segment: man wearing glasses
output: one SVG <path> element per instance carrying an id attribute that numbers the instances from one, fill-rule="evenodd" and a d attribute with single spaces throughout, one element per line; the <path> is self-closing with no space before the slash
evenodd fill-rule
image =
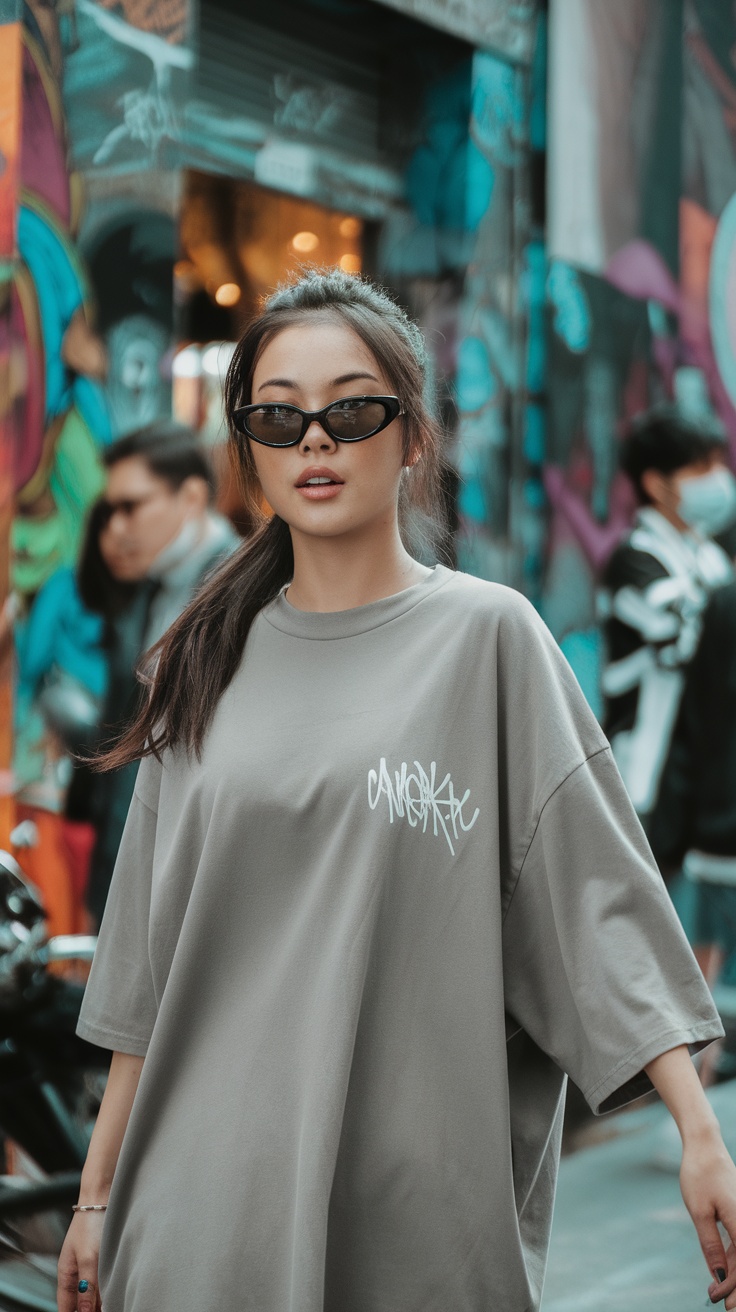
<path id="1" fill-rule="evenodd" d="M 203 581 L 240 542 L 230 523 L 211 509 L 215 477 L 197 436 L 183 425 L 163 419 L 123 437 L 106 449 L 107 486 L 104 498 L 106 554 L 115 561 L 115 578 L 139 585 L 131 602 L 108 628 L 109 686 L 103 717 L 103 738 L 109 738 L 133 715 L 141 689 L 134 672 L 141 655 L 156 642 L 187 605 Z M 98 835 L 93 856 L 87 900 L 92 917 L 100 922 L 135 780 L 135 768 L 95 777 L 95 807 Z"/>

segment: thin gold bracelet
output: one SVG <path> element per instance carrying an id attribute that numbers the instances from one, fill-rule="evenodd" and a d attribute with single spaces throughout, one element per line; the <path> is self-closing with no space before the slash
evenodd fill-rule
<path id="1" fill-rule="evenodd" d="M 107 1210 L 107 1204 L 101 1205 L 72 1205 L 72 1212 L 78 1212 L 101 1211 Z"/>

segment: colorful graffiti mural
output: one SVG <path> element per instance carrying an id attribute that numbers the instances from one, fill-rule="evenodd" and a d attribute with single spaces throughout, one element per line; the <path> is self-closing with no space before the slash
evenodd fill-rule
<path id="1" fill-rule="evenodd" d="M 105 393 L 111 429 L 116 436 L 171 411 L 170 379 L 165 370 L 173 332 L 173 264 L 176 255 L 182 125 L 190 70 L 193 62 L 190 9 L 185 0 L 158 0 L 154 3 L 77 0 L 75 38 L 64 64 L 64 97 L 73 166 L 84 175 L 87 204 L 78 236 L 96 302 L 96 323 L 108 357 Z"/>
<path id="2" fill-rule="evenodd" d="M 13 330 L 13 276 L 16 252 L 16 210 L 19 179 L 22 76 L 22 31 L 16 6 L 5 1 L 0 6 L 0 65 L 4 71 L 0 83 L 0 844 L 7 845 L 13 821 L 12 791 L 12 613 L 8 585 L 10 573 L 10 538 L 13 510 L 13 481 L 17 435 L 17 402 L 25 389 L 24 362 L 16 346 Z"/>
<path id="3" fill-rule="evenodd" d="M 13 583 L 20 596 L 31 598 L 55 569 L 76 559 L 86 509 L 103 485 L 98 451 L 114 434 L 170 410 L 169 390 L 158 366 L 172 340 L 171 270 L 174 253 L 174 215 L 141 205 L 141 170 L 160 166 L 166 148 L 174 149 L 177 100 L 173 77 L 190 66 L 191 54 L 184 44 L 188 13 L 183 3 L 117 6 L 85 0 L 63 15 L 33 0 L 23 10 L 23 107 L 20 164 L 21 201 L 17 221 L 19 261 L 15 272 L 11 311 L 15 337 L 23 346 L 27 377 L 15 464 L 18 513 L 13 528 Z M 110 178 L 120 174 L 124 183 L 110 188 Z M 89 195 L 85 209 L 80 202 L 83 189 Z"/>
<path id="4" fill-rule="evenodd" d="M 105 348 L 94 330 L 89 283 L 77 249 L 79 179 L 69 170 L 67 134 L 61 92 L 64 44 L 54 11 L 28 5 L 23 14 L 23 106 L 21 158 L 21 202 L 18 212 L 18 259 L 13 297 L 14 329 L 25 356 L 28 375 L 16 463 L 17 513 L 13 528 L 13 585 L 20 598 L 31 598 L 58 567 L 76 560 L 85 510 L 103 483 L 97 448 L 111 437 L 102 385 L 107 365 Z"/>
<path id="5" fill-rule="evenodd" d="M 174 261 L 178 133 L 184 83 L 191 60 L 188 9 L 184 3 L 122 4 L 82 0 L 66 8 L 29 0 L 18 14 L 20 128 L 17 149 L 17 182 L 11 208 L 14 256 L 3 307 L 8 359 L 15 363 L 11 435 L 3 446 L 12 480 L 12 523 L 9 528 L 12 631 L 8 623 L 8 664 L 15 650 L 16 679 L 13 740 L 9 788 L 24 868 L 44 892 L 51 928 L 61 932 L 77 927 L 68 844 L 62 814 L 70 767 L 65 747 L 39 708 L 44 686 L 64 674 L 54 653 L 40 663 L 31 647 L 50 638 L 36 621 L 64 580 L 73 579 L 89 509 L 104 487 L 101 451 L 116 434 L 170 412 L 170 381 L 164 368 L 173 333 L 172 270 Z M 11 188 L 12 170 L 2 174 L 2 202 Z M 41 684 L 27 674 L 44 666 Z"/>
<path id="6" fill-rule="evenodd" d="M 547 283 L 549 327 L 549 463 L 544 473 L 551 523 L 541 603 L 545 617 L 571 657 L 596 708 L 599 652 L 595 613 L 596 578 L 632 518 L 632 495 L 618 468 L 618 443 L 632 416 L 658 400 L 670 400 L 694 414 L 717 416 L 729 435 L 736 456 L 734 325 L 727 295 L 733 264 L 736 139 L 733 128 L 736 103 L 735 22 L 729 8 L 703 0 L 656 0 L 646 6 L 627 0 L 612 6 L 601 0 L 558 0 L 551 12 L 548 246 L 551 263 Z"/>
<path id="7" fill-rule="evenodd" d="M 544 293 L 546 265 L 542 215 L 535 183 L 544 160 L 546 28 L 543 14 L 529 11 L 527 21 L 533 24 L 535 57 L 529 69 L 486 52 L 477 52 L 473 59 L 465 222 L 474 237 L 461 308 L 461 337 L 457 362 L 457 462 L 460 477 L 458 559 L 462 567 L 483 577 L 511 583 L 537 598 L 546 544 L 545 499 L 540 474 L 545 455 L 545 334 Z"/>

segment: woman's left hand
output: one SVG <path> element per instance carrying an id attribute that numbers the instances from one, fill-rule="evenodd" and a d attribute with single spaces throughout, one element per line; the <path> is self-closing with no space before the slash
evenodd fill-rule
<path id="1" fill-rule="evenodd" d="M 736 1168 L 724 1144 L 716 1116 L 705 1095 L 686 1046 L 681 1045 L 660 1055 L 646 1066 L 647 1073 L 677 1123 L 683 1145 L 680 1181 L 683 1199 L 695 1225 L 702 1250 L 713 1280 L 707 1291 L 713 1303 L 725 1301 L 725 1309 L 736 1310 Z M 720 1222 L 731 1241 L 726 1250 L 718 1228 Z"/>
<path id="2" fill-rule="evenodd" d="M 707 1291 L 713 1303 L 725 1300 L 725 1309 L 736 1309 L 736 1168 L 726 1149 L 718 1127 L 714 1125 L 696 1136 L 692 1141 L 685 1139 L 680 1176 L 682 1196 L 695 1226 L 707 1265 L 714 1278 Z M 721 1223 L 731 1240 L 726 1249 L 716 1222 Z"/>

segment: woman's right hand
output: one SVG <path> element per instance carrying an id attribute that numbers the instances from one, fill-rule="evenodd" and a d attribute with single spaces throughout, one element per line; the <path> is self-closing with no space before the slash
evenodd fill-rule
<path id="1" fill-rule="evenodd" d="M 93 1206 L 106 1204 L 109 1197 L 115 1170 L 144 1062 L 144 1057 L 114 1051 L 105 1090 L 92 1135 L 80 1186 L 80 1202 Z M 102 1312 L 98 1280 L 98 1262 L 105 1211 L 75 1212 L 59 1257 L 57 1301 L 58 1312 Z M 79 1281 L 88 1281 L 88 1290 L 78 1291 Z"/>
<path id="2" fill-rule="evenodd" d="M 101 1212 L 75 1213 L 61 1250 L 58 1266 L 57 1300 L 58 1312 L 101 1312 L 101 1304 L 98 1279 L 98 1260 L 105 1213 Z M 88 1289 L 80 1293 L 78 1286 L 81 1281 L 88 1281 Z"/>

